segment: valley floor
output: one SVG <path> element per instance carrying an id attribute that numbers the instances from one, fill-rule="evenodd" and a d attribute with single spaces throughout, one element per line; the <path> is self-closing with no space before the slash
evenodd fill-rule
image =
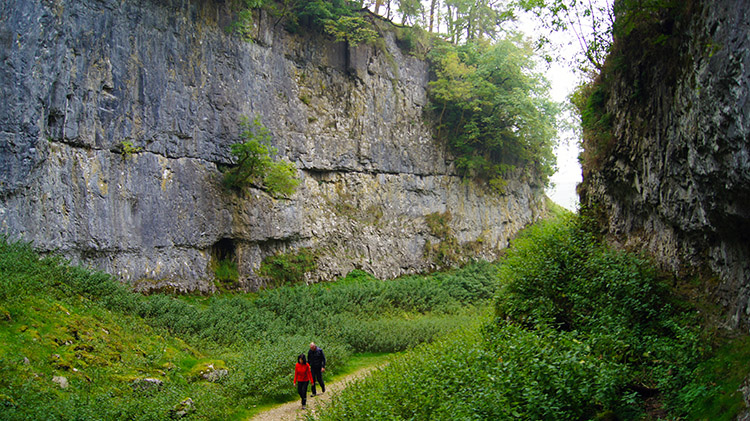
<path id="1" fill-rule="evenodd" d="M 365 377 L 371 372 L 378 369 L 381 366 L 371 366 L 362 368 L 340 379 L 326 383 L 326 393 L 322 394 L 319 393 L 316 397 L 311 397 L 308 390 L 307 410 L 302 410 L 299 398 L 292 402 L 288 402 L 258 414 L 248 420 L 252 421 L 286 421 L 303 420 L 307 413 L 314 415 L 321 406 L 332 399 L 341 391 L 346 388 L 349 383 L 359 378 Z"/>

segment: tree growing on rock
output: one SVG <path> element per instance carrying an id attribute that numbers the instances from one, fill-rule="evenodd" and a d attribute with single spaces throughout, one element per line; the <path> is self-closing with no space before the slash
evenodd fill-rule
<path id="1" fill-rule="evenodd" d="M 271 144 L 271 135 L 267 128 L 263 126 L 257 116 L 252 122 L 245 116 L 241 123 L 243 129 L 239 136 L 243 142 L 233 144 L 230 151 L 236 159 L 236 163 L 224 173 L 224 186 L 230 189 L 241 190 L 246 187 L 255 186 L 265 190 L 274 197 L 287 197 L 294 193 L 300 182 L 296 174 L 296 166 L 291 162 L 285 159 L 273 159 L 278 152 Z"/>

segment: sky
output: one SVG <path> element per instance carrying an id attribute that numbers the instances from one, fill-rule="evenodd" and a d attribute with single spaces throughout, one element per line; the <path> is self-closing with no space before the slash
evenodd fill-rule
<path id="1" fill-rule="evenodd" d="M 556 203 L 572 211 L 577 211 L 578 205 L 578 196 L 576 192 L 576 187 L 582 180 L 582 172 L 578 157 L 580 153 L 580 135 L 569 131 L 563 131 L 558 134 L 558 144 L 555 150 L 558 170 L 551 178 L 551 182 L 546 194 Z M 551 85 L 550 95 L 553 100 L 565 104 L 569 103 L 568 97 L 580 83 L 580 74 L 574 68 L 573 62 L 581 52 L 582 48 L 576 36 L 571 30 L 563 32 L 557 32 L 549 37 L 554 40 L 549 47 L 556 56 L 567 64 L 556 61 L 549 65 L 540 67 Z M 608 10 L 612 10 L 614 0 L 590 0 L 582 7 L 589 6 L 599 11 L 589 15 L 584 13 L 585 19 L 577 20 L 575 25 L 580 34 L 589 40 L 595 20 L 599 31 L 606 32 Z M 541 28 L 534 17 L 529 14 L 520 14 L 516 11 L 518 20 L 516 24 L 518 29 L 533 39 L 539 34 L 549 35 L 548 31 Z"/>
<path id="2" fill-rule="evenodd" d="M 572 211 L 576 211 L 579 203 L 576 187 L 582 180 L 582 171 L 578 158 L 580 152 L 579 137 L 571 131 L 563 131 L 558 134 L 558 141 L 555 153 L 557 160 L 557 171 L 550 179 L 550 185 L 546 191 L 547 196 L 556 203 Z M 564 65 L 556 61 L 548 65 L 542 63 L 538 69 L 542 71 L 551 84 L 550 95 L 553 100 L 560 103 L 568 103 L 568 97 L 574 90 L 579 82 L 579 77 L 570 65 Z M 560 56 L 572 59 L 576 53 L 578 44 L 573 34 L 555 33 L 556 44 L 551 47 L 556 49 Z M 530 15 L 518 16 L 518 29 L 533 39 L 539 31 L 543 31 Z"/>
<path id="3" fill-rule="evenodd" d="M 558 171 L 550 178 L 551 183 L 546 193 L 556 203 L 572 211 L 576 211 L 578 204 L 578 196 L 576 192 L 576 185 L 582 181 L 582 170 L 578 158 L 580 152 L 579 141 L 572 132 L 563 132 L 558 134 L 558 144 L 555 150 Z M 578 79 L 571 69 L 566 68 L 558 63 L 553 63 L 545 73 L 551 85 L 551 98 L 558 102 L 567 102 L 567 96 L 577 87 Z"/>

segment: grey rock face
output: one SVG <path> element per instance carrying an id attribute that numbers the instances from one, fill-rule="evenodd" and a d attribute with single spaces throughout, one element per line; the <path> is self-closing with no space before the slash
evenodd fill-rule
<path id="1" fill-rule="evenodd" d="M 317 252 L 319 267 L 308 281 L 328 280 L 359 267 L 383 278 L 430 269 L 434 264 L 425 254 L 425 243 L 435 241 L 425 223 L 425 214 L 451 211 L 453 231 L 461 244 L 482 239 L 478 256 L 493 258 L 516 231 L 536 218 L 543 207 L 541 188 L 512 180 L 506 196 L 492 196 L 454 176 L 450 156 L 434 141 L 425 117 L 428 64 L 400 51 L 392 35 L 386 35 L 386 51 L 372 46 L 349 47 L 314 34 L 289 34 L 264 15 L 256 17 L 254 42 L 247 42 L 224 30 L 233 22 L 230 1 L 11 0 L 0 3 L 0 84 L 5 97 L 0 106 L 0 233 L 31 241 L 40 251 L 61 253 L 71 260 L 101 268 L 140 289 L 213 290 L 215 260 L 231 258 L 238 263 L 241 287 L 254 290 L 265 282 L 255 272 L 265 256 L 309 246 Z M 241 116 L 257 116 L 272 134 L 275 148 L 298 166 L 303 183 L 291 198 L 279 201 L 254 188 L 237 195 L 222 188 L 220 166 L 231 163 L 230 145 L 238 141 Z"/>
<path id="2" fill-rule="evenodd" d="M 741 3 L 730 1 L 708 2 L 676 30 L 687 35 L 678 50 L 657 60 L 649 60 L 642 50 L 625 57 L 626 69 L 619 72 L 613 79 L 607 111 L 613 115 L 616 145 L 599 170 L 585 171 L 582 203 L 600 207 L 606 217 L 607 228 L 613 240 L 626 247 L 649 250 L 665 268 L 688 274 L 709 270 L 719 281 L 706 287 L 729 313 L 727 324 L 734 327 L 750 325 L 750 142 L 750 14 Z"/>

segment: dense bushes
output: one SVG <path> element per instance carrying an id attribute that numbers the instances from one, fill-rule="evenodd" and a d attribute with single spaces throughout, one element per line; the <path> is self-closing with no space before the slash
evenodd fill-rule
<path id="1" fill-rule="evenodd" d="M 377 33 L 372 27 L 361 15 L 362 5 L 348 0 L 286 0 L 282 2 L 267 0 L 244 0 L 238 13 L 236 22 L 232 25 L 232 29 L 247 39 L 251 39 L 252 29 L 253 9 L 264 8 L 269 15 L 278 23 L 283 23 L 286 29 L 295 33 L 302 25 L 316 28 L 331 36 L 337 41 L 347 41 L 350 45 L 355 46 L 360 43 L 367 43 L 372 41 L 377 37 Z"/>
<path id="2" fill-rule="evenodd" d="M 423 346 L 356 386 L 348 389 L 322 413 L 319 419 L 571 419 L 632 419 L 642 417 L 647 399 L 657 396 L 661 409 L 680 417 L 685 406 L 678 398 L 687 395 L 680 390 L 686 385 L 701 354 L 693 314 L 686 308 L 677 308 L 666 286 L 643 257 L 611 250 L 599 244 L 580 217 L 567 217 L 536 225 L 515 241 L 500 269 L 495 318 L 473 332 L 465 330 L 432 344 Z"/>
<path id="3" fill-rule="evenodd" d="M 420 347 L 393 362 L 386 368 L 348 388 L 321 413 L 320 420 L 411 419 L 452 420 L 457 419 L 490 419 L 495 420 L 518 419 L 590 419 L 596 415 L 598 403 L 610 399 L 616 392 L 615 384 L 622 374 L 616 365 L 592 357 L 586 345 L 570 336 L 549 330 L 544 332 L 529 331 L 510 324 L 481 336 L 477 327 L 463 330 L 429 345 Z"/>
<path id="4" fill-rule="evenodd" d="M 672 393 L 680 374 L 699 353 L 697 335 L 691 313 L 674 307 L 666 285 L 646 259 L 640 256 L 610 250 L 598 244 L 593 235 L 586 230 L 585 219 L 576 218 L 561 222 L 545 222 L 531 229 L 525 237 L 517 240 L 501 270 L 501 285 L 496 306 L 498 318 L 532 328 L 546 327 L 577 334 L 592 347 L 592 352 L 605 359 L 626 365 L 634 370 L 627 386 L 631 389 L 647 388 Z"/>

